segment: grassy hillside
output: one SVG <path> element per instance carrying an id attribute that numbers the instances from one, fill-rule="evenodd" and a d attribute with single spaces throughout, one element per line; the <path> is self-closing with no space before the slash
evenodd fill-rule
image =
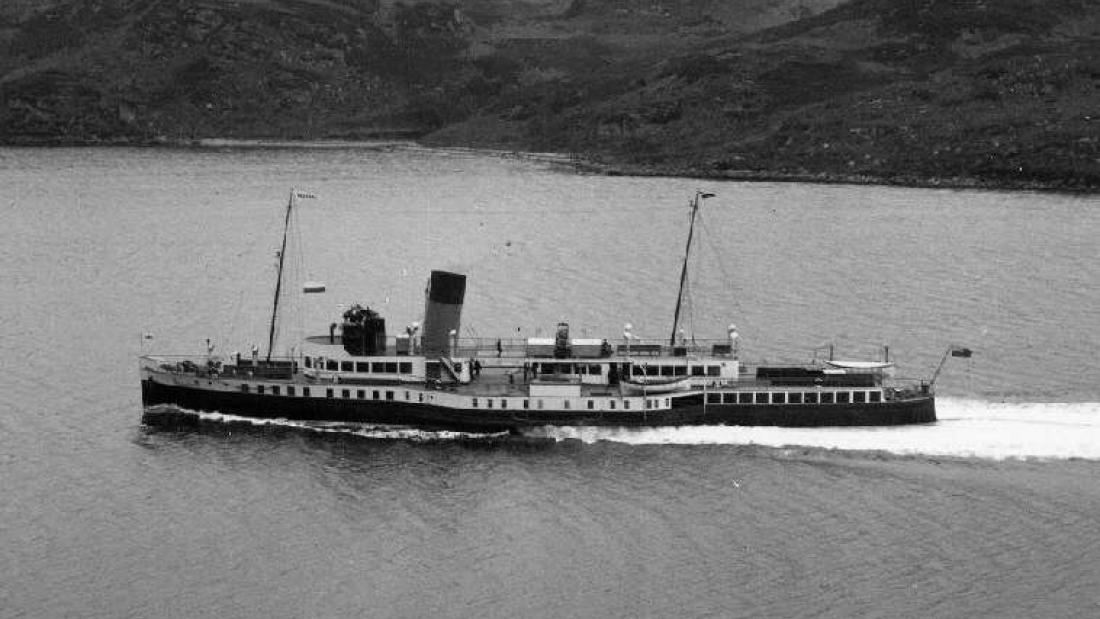
<path id="1" fill-rule="evenodd" d="M 406 135 L 432 143 L 568 152 L 604 171 L 748 178 L 770 177 L 881 182 L 1042 187 L 1092 191 L 1100 186 L 1100 5 L 1092 0 L 629 0 L 476 0 L 408 3 L 374 0 L 44 0 L 24 0 L 18 11 L 0 12 L 0 141 L 33 143 L 173 140 L 209 137 L 341 138 Z"/>
<path id="2" fill-rule="evenodd" d="M 1096 189 L 1100 184 L 1100 6 L 1096 2 L 1011 0 L 1000 1 L 854 0 L 835 9 L 745 38 L 716 37 L 694 51 L 641 62 L 624 71 L 625 64 L 613 64 L 582 79 L 572 72 L 535 95 L 530 88 L 508 91 L 469 123 L 447 127 L 429 138 L 446 143 L 474 142 L 480 134 L 544 150 L 566 150 L 620 172 L 755 178 L 811 178 L 877 182 Z"/>

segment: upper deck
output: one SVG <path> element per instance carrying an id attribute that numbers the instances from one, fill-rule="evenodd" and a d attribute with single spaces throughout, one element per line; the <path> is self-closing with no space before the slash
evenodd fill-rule
<path id="1" fill-rule="evenodd" d="M 611 359 L 692 358 L 736 359 L 738 354 L 736 347 L 729 339 L 691 339 L 671 345 L 665 340 L 634 338 L 627 340 L 612 340 L 596 338 L 577 338 L 570 340 L 567 354 L 562 355 L 557 351 L 553 338 L 459 338 L 454 339 L 451 357 L 456 358 L 477 358 L 484 362 L 494 359 L 520 360 L 525 359 Z M 301 347 L 304 354 L 338 360 L 360 358 L 345 352 L 340 334 L 308 336 Z M 401 335 L 385 337 L 385 349 L 372 356 L 413 356 L 421 354 L 418 338 Z"/>

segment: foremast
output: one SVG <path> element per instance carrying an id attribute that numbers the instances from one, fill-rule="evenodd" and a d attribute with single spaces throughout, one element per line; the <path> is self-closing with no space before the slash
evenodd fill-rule
<path id="1" fill-rule="evenodd" d="M 279 258 L 271 319 L 269 333 L 269 343 L 266 361 L 270 362 L 273 353 L 278 309 L 282 286 L 288 235 L 292 211 L 295 205 L 296 198 L 315 198 L 313 194 L 300 192 L 292 187 L 289 197 L 285 217 L 281 248 L 278 254 Z"/>

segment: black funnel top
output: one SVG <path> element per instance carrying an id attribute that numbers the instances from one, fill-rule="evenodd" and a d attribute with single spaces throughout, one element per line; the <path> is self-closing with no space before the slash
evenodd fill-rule
<path id="1" fill-rule="evenodd" d="M 459 305 L 463 303 L 466 281 L 465 275 L 442 271 L 432 270 L 429 288 L 429 300 L 438 303 L 453 305 Z"/>

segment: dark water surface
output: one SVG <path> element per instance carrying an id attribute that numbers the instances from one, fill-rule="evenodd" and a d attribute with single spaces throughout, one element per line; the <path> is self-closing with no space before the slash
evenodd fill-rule
<path id="1" fill-rule="evenodd" d="M 579 176 L 547 163 L 492 155 L 382 145 L 373 148 L 1 149 L 0 344 L 4 359 L 0 411 L 0 617 L 241 617 L 1096 616 L 1100 611 L 1100 285 L 1100 200 L 1053 195 Z M 800 360 L 828 340 L 858 358 L 889 342 L 903 374 L 928 377 L 949 343 L 968 344 L 976 356 L 949 365 L 939 381 L 941 421 L 931 426 L 869 429 L 696 428 L 641 430 L 548 429 L 522 438 L 454 436 L 389 429 L 252 425 L 213 415 L 198 433 L 159 432 L 141 427 L 136 355 L 145 349 L 198 354 L 209 336 L 226 352 L 264 341 L 282 208 L 291 185 L 319 194 L 300 208 L 295 273 L 329 284 L 325 297 L 298 305 L 283 327 L 287 347 L 301 331 L 322 332 L 344 304 L 359 301 L 382 311 L 393 331 L 419 318 L 424 280 L 430 268 L 460 269 L 470 275 L 463 331 L 487 337 L 547 335 L 558 320 L 568 320 L 578 335 L 615 336 L 629 321 L 642 336 L 667 336 L 690 195 L 696 188 L 718 193 L 704 211 L 688 326 L 702 337 L 718 337 L 735 322 L 748 358 Z"/>

